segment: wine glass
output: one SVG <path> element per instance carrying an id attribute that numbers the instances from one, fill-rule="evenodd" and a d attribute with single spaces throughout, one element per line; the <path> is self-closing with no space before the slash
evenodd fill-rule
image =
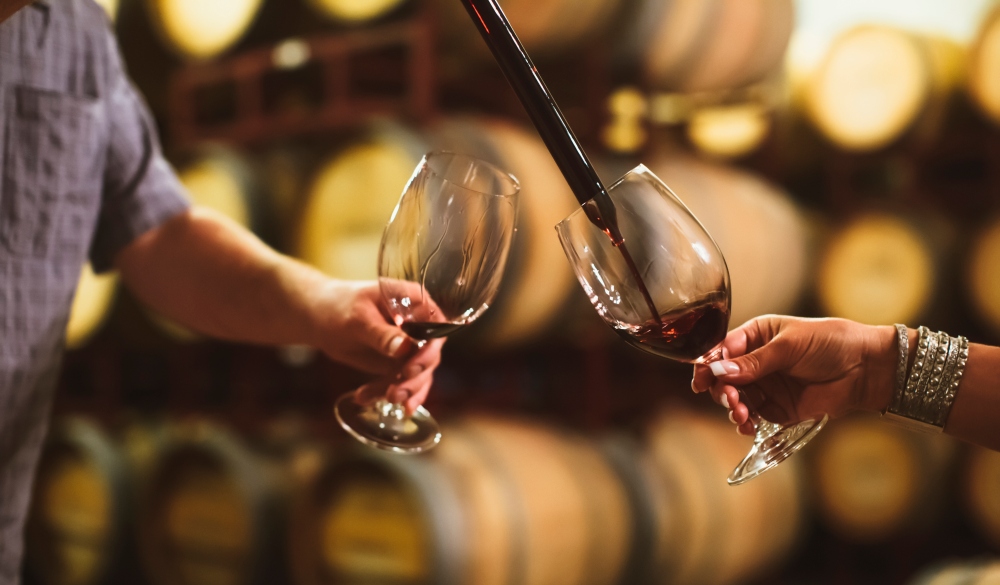
<path id="1" fill-rule="evenodd" d="M 491 164 L 473 157 L 449 152 L 432 152 L 423 157 L 405 187 L 383 233 L 378 258 L 379 285 L 385 308 L 392 321 L 421 346 L 429 339 L 446 336 L 475 321 L 491 304 L 500 284 L 514 231 L 519 184 L 516 178 Z M 335 405 L 336 416 L 341 426 L 362 443 L 385 450 L 401 453 L 415 453 L 434 447 L 441 439 L 440 426 L 422 405 L 409 417 L 402 405 L 383 399 L 367 406 L 358 403 L 355 392 L 343 395 Z"/>
<path id="2" fill-rule="evenodd" d="M 582 208 L 575 211 L 556 226 L 560 242 L 583 288 L 600 316 L 630 345 L 656 355 L 687 363 L 705 364 L 722 358 L 722 345 L 728 330 L 731 300 L 729 273 L 723 255 L 710 235 L 680 199 L 650 170 L 640 164 L 607 190 L 617 210 L 617 220 L 625 243 L 617 248 L 609 236 L 590 220 Z M 727 479 L 731 486 L 742 483 L 773 467 L 802 447 L 824 426 L 829 417 L 783 426 L 762 419 L 744 398 L 756 429 L 752 449 Z"/>

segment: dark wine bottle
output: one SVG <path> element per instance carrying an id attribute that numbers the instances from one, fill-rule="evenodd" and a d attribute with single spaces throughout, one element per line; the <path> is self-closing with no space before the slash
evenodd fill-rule
<path id="1" fill-rule="evenodd" d="M 496 0 L 461 0 L 512 88 L 515 92 L 572 190 L 591 222 L 608 235 L 621 253 L 655 321 L 659 319 L 659 315 L 637 268 L 628 250 L 618 225 L 616 208 L 600 178 L 524 48 L 521 44 Z"/>
<path id="2" fill-rule="evenodd" d="M 623 240 L 618 228 L 615 208 L 603 184 L 527 53 L 519 41 L 496 0 L 461 0 L 490 49 L 505 76 L 517 95 L 576 197 L 593 223 L 607 233 L 617 245 Z"/>

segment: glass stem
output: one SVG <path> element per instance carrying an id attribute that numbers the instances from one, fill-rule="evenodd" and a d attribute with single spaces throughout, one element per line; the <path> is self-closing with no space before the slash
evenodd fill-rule
<path id="1" fill-rule="evenodd" d="M 763 419 L 756 410 L 748 401 L 745 393 L 741 388 L 737 388 L 741 400 L 746 406 L 748 410 L 748 420 L 753 424 L 755 432 L 754 435 L 754 443 L 758 444 L 763 442 L 777 433 L 782 429 L 781 425 Z"/>

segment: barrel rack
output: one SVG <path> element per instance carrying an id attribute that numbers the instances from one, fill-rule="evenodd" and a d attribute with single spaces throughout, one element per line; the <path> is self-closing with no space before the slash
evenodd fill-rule
<path id="1" fill-rule="evenodd" d="M 182 67 L 174 73 L 169 86 L 169 132 L 176 146 L 181 147 L 218 139 L 245 144 L 298 135 L 346 129 L 374 116 L 398 117 L 421 121 L 432 115 L 434 99 L 434 63 L 432 26 L 430 17 L 423 16 L 407 21 L 390 23 L 374 28 L 302 39 L 290 39 L 272 46 L 253 49 L 216 61 Z M 298 103 L 284 108 L 268 91 L 272 80 L 297 86 L 301 93 L 293 97 Z"/>

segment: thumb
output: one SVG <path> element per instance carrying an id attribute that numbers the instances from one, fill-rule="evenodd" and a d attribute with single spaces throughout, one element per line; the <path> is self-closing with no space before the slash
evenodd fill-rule
<path id="1" fill-rule="evenodd" d="M 416 348 L 416 344 L 397 327 L 383 322 L 374 321 L 369 323 L 366 340 L 371 347 L 387 357 L 396 359 L 403 358 L 411 354 Z"/>
<path id="2" fill-rule="evenodd" d="M 768 375 L 790 367 L 794 358 L 789 352 L 783 351 L 781 344 L 774 340 L 749 353 L 729 359 L 716 361 L 708 364 L 712 372 L 716 377 L 729 384 L 739 385 L 752 383 Z"/>

